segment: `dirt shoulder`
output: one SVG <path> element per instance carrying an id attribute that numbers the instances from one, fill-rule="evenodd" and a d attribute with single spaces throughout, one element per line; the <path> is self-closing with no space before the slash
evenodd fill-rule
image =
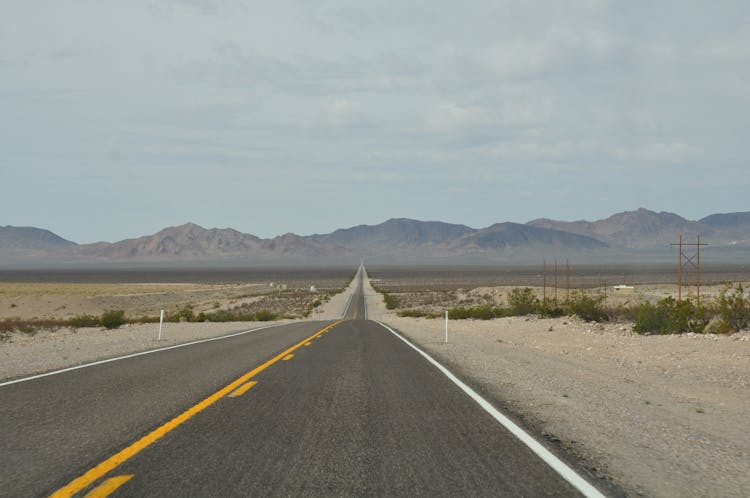
<path id="1" fill-rule="evenodd" d="M 29 334 L 18 332 L 9 335 L 0 345 L 0 381 L 68 367 L 99 360 L 233 333 L 291 322 L 295 320 L 280 320 L 263 322 L 183 323 L 164 323 L 162 340 L 158 340 L 159 323 L 136 324 L 126 325 L 118 329 L 108 330 L 99 327 L 74 329 L 42 330 Z M 355 290 L 351 283 L 344 292 L 335 295 L 315 309 L 310 318 L 314 320 L 333 320 L 342 317 L 350 295 Z"/>
<path id="2" fill-rule="evenodd" d="M 480 321 L 454 321 L 449 324 L 449 344 L 444 344 L 444 320 L 401 318 L 385 309 L 379 294 L 366 289 L 371 316 L 389 324 L 441 360 L 459 370 L 464 377 L 481 386 L 526 423 L 588 466 L 634 495 L 663 496 L 750 496 L 750 333 L 727 336 L 683 335 L 667 336 L 642 336 L 632 333 L 628 324 L 591 324 L 572 319 L 536 319 L 519 317 Z"/>
<path id="3" fill-rule="evenodd" d="M 158 348 L 289 322 L 289 321 L 262 322 L 188 323 L 165 323 L 162 332 L 162 340 L 158 340 L 158 324 L 126 325 L 118 329 L 108 330 L 100 328 L 61 329 L 54 331 L 42 330 L 32 335 L 19 333 L 13 335 L 9 341 L 0 343 L 0 381 L 73 366 L 81 364 Z"/>

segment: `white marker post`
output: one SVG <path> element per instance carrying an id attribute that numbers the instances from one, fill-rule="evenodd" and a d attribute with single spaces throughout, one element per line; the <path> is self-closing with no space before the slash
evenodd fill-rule
<path id="1" fill-rule="evenodd" d="M 448 317 L 449 313 L 447 309 L 445 312 L 445 339 L 444 343 L 447 344 L 448 342 Z"/>
<path id="2" fill-rule="evenodd" d="M 158 338 L 159 342 L 161 339 L 162 334 L 162 330 L 164 315 L 164 310 L 161 310 L 160 315 L 159 333 Z"/>

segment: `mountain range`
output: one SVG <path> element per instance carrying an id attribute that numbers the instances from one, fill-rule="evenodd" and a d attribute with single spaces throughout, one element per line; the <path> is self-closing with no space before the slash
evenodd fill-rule
<path id="1" fill-rule="evenodd" d="M 111 243 L 75 244 L 47 230 L 30 227 L 0 227 L 0 266 L 39 264 L 141 263 L 193 264 L 198 263 L 232 263 L 265 265 L 284 264 L 355 264 L 361 257 L 378 264 L 437 264 L 450 262 L 467 264 L 530 263 L 545 257 L 574 257 L 579 261 L 664 259 L 673 257 L 668 245 L 678 242 L 680 234 L 685 242 L 694 242 L 699 234 L 715 254 L 750 255 L 750 212 L 711 215 L 694 222 L 673 213 L 641 209 L 619 213 L 602 220 L 569 222 L 549 219 L 537 219 L 524 224 L 505 222 L 478 229 L 464 225 L 406 219 L 391 219 L 377 225 L 362 225 L 337 230 L 331 233 L 302 236 L 290 233 L 267 239 L 228 228 L 207 229 L 192 223 L 166 228 L 152 235 Z"/>

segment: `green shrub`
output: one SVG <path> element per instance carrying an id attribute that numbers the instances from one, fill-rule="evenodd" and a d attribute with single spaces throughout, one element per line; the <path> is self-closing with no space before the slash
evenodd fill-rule
<path id="1" fill-rule="evenodd" d="M 257 312 L 256 312 L 254 317 L 256 321 L 272 321 L 277 319 L 278 315 L 272 311 L 266 310 L 262 310 Z"/>
<path id="2" fill-rule="evenodd" d="M 634 327 L 634 331 L 638 333 L 665 333 L 661 331 L 666 330 L 669 319 L 669 309 L 662 305 L 655 305 L 649 302 L 641 303 Z"/>
<path id="3" fill-rule="evenodd" d="M 38 326 L 32 323 L 23 323 L 18 327 L 18 331 L 24 333 L 33 335 L 39 330 Z"/>
<path id="4" fill-rule="evenodd" d="M 732 332 L 731 327 L 719 316 L 714 316 L 707 324 L 703 332 L 707 334 L 727 334 Z"/>
<path id="5" fill-rule="evenodd" d="M 68 324 L 71 328 L 94 327 L 99 326 L 100 322 L 100 318 L 92 315 L 85 314 L 83 315 L 77 315 L 69 320 Z"/>
<path id="6" fill-rule="evenodd" d="M 556 303 L 552 298 L 546 298 L 539 302 L 536 311 L 537 315 L 538 314 L 542 317 L 548 318 L 552 318 L 559 317 L 565 315 L 565 310 Z"/>
<path id="7" fill-rule="evenodd" d="M 196 321 L 196 317 L 194 313 L 191 305 L 186 305 L 183 309 L 171 315 L 167 319 L 167 321 L 176 322 L 191 322 Z"/>
<path id="8" fill-rule="evenodd" d="M 459 320 L 462 319 L 474 319 L 487 320 L 504 316 L 508 316 L 507 312 L 501 308 L 495 307 L 488 305 L 483 305 L 475 307 L 462 307 L 462 306 L 451 308 L 449 311 L 449 319 Z"/>
<path id="9" fill-rule="evenodd" d="M 606 321 L 608 318 L 607 314 L 603 307 L 605 297 L 601 295 L 593 297 L 583 291 L 578 291 L 573 293 L 567 307 L 570 314 L 576 315 L 583 320 L 599 322 Z"/>
<path id="10" fill-rule="evenodd" d="M 637 320 L 633 330 L 639 333 L 648 333 L 669 334 L 690 332 L 702 333 L 709 322 L 709 317 L 706 309 L 694 303 L 692 299 L 678 301 L 671 297 L 659 300 L 656 305 L 646 302 L 641 304 Z"/>
<path id="11" fill-rule="evenodd" d="M 435 318 L 440 316 L 439 314 L 416 309 L 412 309 L 410 310 L 404 310 L 397 312 L 398 316 L 405 317 L 410 317 L 417 318 L 422 317 L 431 318 Z"/>
<path id="12" fill-rule="evenodd" d="M 511 315 L 527 315 L 536 312 L 540 306 L 539 300 L 532 289 L 527 287 L 525 288 L 516 288 L 512 289 L 508 296 L 508 304 Z"/>
<path id="13" fill-rule="evenodd" d="M 101 316 L 99 320 L 99 325 L 104 327 L 108 329 L 115 329 L 126 323 L 123 310 L 109 310 L 104 312 Z"/>
<path id="14" fill-rule="evenodd" d="M 674 308 L 669 329 L 670 333 L 688 332 L 699 333 L 703 333 L 705 328 L 709 321 L 707 310 L 703 306 L 699 306 L 691 299 L 687 299 L 682 301 L 678 301 Z"/>
<path id="15" fill-rule="evenodd" d="M 750 296 L 746 296 L 742 285 L 738 284 L 730 294 L 730 287 L 723 289 L 715 302 L 716 312 L 724 324 L 727 332 L 731 331 L 734 332 L 748 328 L 750 324 Z"/>
<path id="16" fill-rule="evenodd" d="M 398 298 L 388 293 L 384 292 L 383 291 L 383 296 L 386 307 L 386 308 L 390 310 L 398 308 L 399 304 L 399 302 Z"/>

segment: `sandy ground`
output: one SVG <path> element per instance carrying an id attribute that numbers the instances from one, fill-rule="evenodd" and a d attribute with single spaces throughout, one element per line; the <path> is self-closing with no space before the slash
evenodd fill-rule
<path id="1" fill-rule="evenodd" d="M 43 330 L 34 334 L 14 333 L 8 342 L 0 342 L 0 380 L 20 377 L 103 359 L 232 333 L 289 322 L 290 320 L 263 322 L 189 323 L 164 323 L 162 333 L 162 341 L 158 340 L 158 324 L 126 325 L 119 329 L 109 330 L 99 328 L 61 329 L 54 331 Z M 332 320 L 343 316 L 349 295 L 354 290 L 351 284 L 345 292 L 335 295 L 314 312 L 310 319 L 317 320 Z"/>
<path id="2" fill-rule="evenodd" d="M 631 495 L 664 496 L 750 496 L 750 333 L 727 336 L 683 335 L 667 336 L 642 336 L 632 333 L 630 324 L 593 324 L 570 318 L 540 319 L 518 317 L 485 321 L 454 321 L 449 323 L 449 343 L 444 345 L 444 320 L 403 318 L 385 310 L 380 295 L 368 288 L 366 292 L 371 316 L 389 324 L 500 401 L 526 424 L 542 434 L 554 445 L 574 455 L 597 474 L 613 480 Z"/>
<path id="3" fill-rule="evenodd" d="M 575 455 L 589 467 L 623 487 L 629 494 L 655 496 L 750 496 L 750 333 L 727 336 L 640 336 L 632 333 L 628 324 L 591 324 L 567 318 L 553 319 L 510 318 L 487 321 L 455 321 L 450 323 L 449 344 L 443 344 L 444 324 L 443 320 L 402 318 L 386 310 L 380 297 L 365 283 L 369 317 L 387 322 L 505 405 L 506 409 L 549 440 L 551 445 Z M 270 325 L 280 322 L 236 323 L 166 323 L 162 341 L 157 341 L 158 324 L 135 325 L 109 331 L 97 328 L 38 333 L 34 335 L 14 334 L 10 342 L 0 343 L 0 379 L 16 377 L 125 354 Z M 313 313 L 311 320 L 335 319 L 343 315 L 352 285 L 345 292 L 334 296 Z"/>
<path id="4" fill-rule="evenodd" d="M 344 291 L 333 296 L 319 307 L 312 311 L 310 318 L 314 320 L 333 320 L 341 318 L 345 312 L 350 297 L 354 292 L 356 287 L 354 279 L 344 290 Z"/>
<path id="5" fill-rule="evenodd" d="M 256 300 L 261 296 L 274 291 L 265 284 L 242 284 L 220 285 L 215 284 L 151 283 L 126 284 L 114 283 L 83 283 L 79 284 L 63 283 L 14 283 L 2 282 L 0 286 L 0 318 L 44 318 L 65 319 L 81 314 L 98 315 L 108 309 L 125 309 L 129 316 L 158 315 L 160 309 L 176 312 L 188 304 L 193 305 L 196 311 L 204 311 L 225 309 Z"/>

